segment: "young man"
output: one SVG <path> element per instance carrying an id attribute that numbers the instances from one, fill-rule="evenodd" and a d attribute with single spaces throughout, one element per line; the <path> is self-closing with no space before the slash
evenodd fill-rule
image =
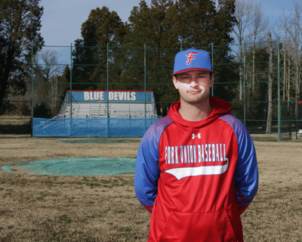
<path id="1" fill-rule="evenodd" d="M 180 95 L 180 101 L 172 104 L 169 110 L 168 115 L 149 127 L 142 140 L 138 151 L 134 183 L 137 197 L 142 204 L 151 214 L 149 237 L 148 242 L 166 241 L 179 242 L 190 242 L 243 241 L 242 225 L 240 216 L 250 203 L 256 194 L 258 187 L 258 173 L 256 156 L 253 142 L 248 132 L 242 123 L 231 115 L 231 105 L 227 102 L 209 95 L 210 89 L 214 83 L 210 58 L 206 51 L 190 49 L 176 54 L 174 65 L 173 82 Z"/>

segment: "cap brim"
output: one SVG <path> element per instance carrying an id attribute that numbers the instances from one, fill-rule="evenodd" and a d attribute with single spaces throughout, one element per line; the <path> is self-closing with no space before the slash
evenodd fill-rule
<path id="1" fill-rule="evenodd" d="M 197 70 L 201 71 L 210 72 L 212 73 L 213 71 L 205 69 L 199 68 L 187 68 L 189 69 L 184 69 L 180 71 L 176 72 L 171 75 L 174 75 L 179 74 L 185 72 Z"/>

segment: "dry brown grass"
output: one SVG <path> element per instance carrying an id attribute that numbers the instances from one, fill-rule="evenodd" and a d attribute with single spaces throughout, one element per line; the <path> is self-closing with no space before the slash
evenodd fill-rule
<path id="1" fill-rule="evenodd" d="M 136 198 L 133 186 L 133 176 L 113 176 L 61 177 L 32 175 L 20 173 L 8 173 L 0 170 L 0 196 L 1 200 L 0 215 L 0 241 L 142 241 L 147 241 L 150 215 L 144 210 Z M 245 241 L 302 241 L 302 143 L 276 142 L 255 142 L 259 164 L 260 181 L 258 194 L 250 206 L 242 216 Z M 139 143 L 113 144 L 68 144 L 56 143 L 58 139 L 30 138 L 26 136 L 1 136 L 0 141 L 0 166 L 26 161 L 45 159 L 71 157 L 135 157 Z"/>
<path id="2" fill-rule="evenodd" d="M 0 234 L 1 241 L 143 241 L 148 231 L 148 222 L 149 216 L 136 200 L 133 187 L 133 176 L 85 177 L 63 177 L 37 176 L 5 173 L 1 172 L 0 184 L 0 195 L 3 201 L 0 210 Z"/>

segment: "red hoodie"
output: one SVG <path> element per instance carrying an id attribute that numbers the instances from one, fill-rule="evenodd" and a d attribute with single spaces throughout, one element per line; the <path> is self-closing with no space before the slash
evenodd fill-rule
<path id="1" fill-rule="evenodd" d="M 150 126 L 143 138 L 138 152 L 135 176 L 135 183 L 136 195 L 145 208 L 152 213 L 150 224 L 149 241 L 197 242 L 204 241 L 243 241 L 242 225 L 240 215 L 250 203 L 257 191 L 258 183 L 258 173 L 256 156 L 254 146 L 249 134 L 243 124 L 231 115 L 231 105 L 227 102 L 218 98 L 210 97 L 210 103 L 212 110 L 211 114 L 204 120 L 195 122 L 184 120 L 179 114 L 180 102 L 173 103 L 167 116 Z"/>

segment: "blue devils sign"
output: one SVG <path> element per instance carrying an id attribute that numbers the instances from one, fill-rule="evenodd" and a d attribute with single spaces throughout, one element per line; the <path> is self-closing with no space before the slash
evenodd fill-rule
<path id="1" fill-rule="evenodd" d="M 154 102 L 153 93 L 154 92 L 148 91 L 146 93 L 143 91 L 124 91 L 116 90 L 109 91 L 109 97 L 107 91 L 95 90 L 91 90 L 83 91 L 73 90 L 72 93 L 72 101 L 75 102 L 107 102 L 108 98 L 109 98 L 109 102 L 128 102 L 126 103 L 132 102 L 136 103 L 141 102 Z M 68 96 L 68 103 L 70 100 L 70 92 L 69 90 L 67 94 Z"/>

